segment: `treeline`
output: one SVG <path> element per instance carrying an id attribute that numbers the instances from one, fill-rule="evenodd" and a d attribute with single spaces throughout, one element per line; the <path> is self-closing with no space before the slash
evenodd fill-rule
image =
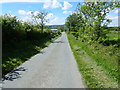
<path id="1" fill-rule="evenodd" d="M 120 30 L 117 26 L 117 28 L 108 28 L 108 24 L 112 21 L 110 19 L 106 18 L 107 14 L 112 10 L 117 9 L 120 7 L 120 3 L 116 2 L 84 2 L 82 5 L 78 4 L 77 8 L 76 6 L 76 10 L 73 14 L 68 16 L 66 20 L 65 26 L 67 27 L 66 31 L 68 32 L 68 36 L 75 56 L 79 66 L 80 71 L 81 71 L 86 83 L 89 88 L 92 88 L 99 87 L 99 85 L 101 85 L 100 87 L 107 87 L 107 84 L 103 85 L 102 85 L 103 83 L 99 80 L 97 79 L 100 77 L 94 78 L 95 74 L 96 73 L 92 72 L 94 68 L 98 68 L 96 67 L 91 67 L 93 68 L 88 67 L 88 69 L 86 69 L 86 66 L 91 66 L 90 65 L 90 64 L 86 62 L 85 64 L 85 60 L 80 60 L 83 58 L 78 58 L 79 55 L 79 57 L 83 57 L 85 56 L 81 56 L 79 48 L 81 47 L 97 64 L 97 66 L 101 67 L 109 78 L 111 79 L 111 82 L 117 82 L 120 80 L 119 75 L 119 59 L 120 55 L 119 51 L 120 43 L 120 39 L 118 38 L 118 34 L 120 31 Z M 118 87 L 115 85 L 113 85 L 113 87 Z M 102 78 L 100 79 L 104 81 L 104 79 Z M 88 74 L 86 73 L 90 72 L 90 74 Z M 97 83 L 100 81 L 102 83 Z M 75 38 L 75 40 L 73 39 L 71 38 Z M 82 66 L 83 64 L 83 67 L 80 66 Z M 100 72 L 102 72 L 101 70 Z M 110 83 L 109 81 L 108 83 Z"/>
<path id="2" fill-rule="evenodd" d="M 39 24 L 28 22 L 23 22 L 23 21 L 18 19 L 16 16 L 13 16 L 6 14 L 2 16 L 0 16 L 0 24 L 2 24 L 2 56 L 2 72 L 3 76 L 18 66 L 22 63 L 27 60 L 32 56 L 39 52 L 40 52 L 41 48 L 42 49 L 48 45 L 48 43 L 52 42 L 53 40 L 54 39 L 62 33 L 58 32 L 53 32 L 48 28 L 43 25 L 43 22 L 42 25 L 38 23 Z M 42 19 L 44 19 L 43 17 Z"/>
<path id="3" fill-rule="evenodd" d="M 16 16 L 12 17 L 11 15 L 6 15 L 8 14 L 5 15 L 0 17 L 0 18 L 2 22 L 1 21 L 2 27 L 2 35 L 3 43 L 7 43 L 12 40 L 12 41 L 27 40 L 36 40 L 50 35 L 51 34 L 52 36 L 53 32 L 48 28 L 44 28 L 44 29 L 43 33 L 40 28 L 39 29 L 38 25 L 33 25 L 32 23 L 28 22 L 24 22 L 20 20 L 18 20 Z"/>
<path id="4" fill-rule="evenodd" d="M 63 25 L 47 25 L 46 27 L 50 28 L 51 29 L 57 29 L 61 27 Z"/>
<path id="5" fill-rule="evenodd" d="M 67 26 L 69 31 L 74 33 L 74 34 L 78 39 L 78 35 L 83 41 L 94 42 L 94 41 L 103 42 L 107 37 L 107 33 L 109 33 L 109 29 L 106 28 L 107 26 L 111 21 L 111 20 L 106 18 L 107 14 L 112 10 L 119 7 L 119 6 L 118 2 L 84 2 L 84 4 L 82 5 L 78 4 L 77 8 L 75 12 L 76 13 L 74 13 L 68 17 L 67 17 L 65 25 Z"/>

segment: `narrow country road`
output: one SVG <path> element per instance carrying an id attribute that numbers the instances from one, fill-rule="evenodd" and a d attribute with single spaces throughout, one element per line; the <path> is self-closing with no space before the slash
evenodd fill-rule
<path id="1" fill-rule="evenodd" d="M 15 70 L 11 73 L 9 73 L 6 77 L 3 82 L 3 88 L 85 88 L 85 87 L 82 81 L 82 78 L 78 70 L 77 66 L 76 61 L 72 53 L 70 46 L 68 42 L 67 35 L 63 32 L 61 37 L 60 37 L 47 47 L 41 51 L 41 52 L 34 56 L 30 59 L 21 65 Z"/>

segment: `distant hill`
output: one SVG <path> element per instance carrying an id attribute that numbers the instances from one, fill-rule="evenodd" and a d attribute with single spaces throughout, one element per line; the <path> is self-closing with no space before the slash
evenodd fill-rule
<path id="1" fill-rule="evenodd" d="M 106 27 L 106 29 L 118 31 L 120 31 L 120 28 L 118 27 Z"/>
<path id="2" fill-rule="evenodd" d="M 46 25 L 47 28 L 53 29 L 57 29 L 61 26 L 63 25 Z"/>

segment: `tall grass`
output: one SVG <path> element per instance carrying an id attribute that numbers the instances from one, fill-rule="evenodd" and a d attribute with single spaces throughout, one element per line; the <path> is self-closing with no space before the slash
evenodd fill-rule
<path id="1" fill-rule="evenodd" d="M 76 40 L 74 36 L 70 34 L 68 34 L 68 38 L 73 52 L 77 61 L 78 65 L 79 68 L 83 76 L 86 83 L 89 88 L 118 88 L 119 73 L 118 64 L 119 59 L 118 57 L 120 53 L 119 53 L 117 45 L 115 45 L 105 46 L 96 42 L 96 43 L 81 42 L 83 41 L 80 39 Z"/>
<path id="2" fill-rule="evenodd" d="M 91 43 L 85 42 L 81 42 L 81 46 L 87 53 L 89 55 L 96 61 L 98 65 L 102 66 L 106 71 L 108 75 L 112 77 L 114 80 L 118 81 L 119 77 L 118 70 L 119 72 L 118 68 L 118 64 L 119 58 L 118 58 L 120 54 L 119 49 L 120 44 L 119 46 L 120 40 L 118 38 L 118 31 L 112 31 L 107 34 L 108 36 L 105 41 L 104 43 L 96 43 L 98 42 Z"/>

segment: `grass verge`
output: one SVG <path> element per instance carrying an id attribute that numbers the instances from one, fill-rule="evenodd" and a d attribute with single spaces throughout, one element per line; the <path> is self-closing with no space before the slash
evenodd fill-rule
<path id="1" fill-rule="evenodd" d="M 91 51 L 93 49 L 89 50 L 87 45 L 83 44 L 80 40 L 76 40 L 73 35 L 69 34 L 68 35 L 69 42 L 75 57 L 78 65 L 78 67 L 84 79 L 85 83 L 86 83 L 88 88 L 118 88 L 118 84 L 117 77 L 118 79 L 118 74 L 117 69 L 118 71 L 117 61 L 114 61 L 118 58 L 113 55 L 113 56 L 110 57 L 112 58 L 105 56 L 109 54 L 109 53 L 103 56 L 101 55 L 105 54 L 103 52 L 99 52 L 99 50 Z M 97 46 L 97 49 L 101 47 Z M 112 59 L 115 59 L 111 61 L 108 61 Z M 109 70 L 113 69 L 112 70 L 112 71 Z M 88 47 L 91 48 L 93 47 Z M 93 54 L 96 53 L 98 54 Z M 108 49 L 110 49 L 109 47 Z M 106 52 L 105 50 L 104 51 Z M 109 60 L 106 60 L 107 59 Z M 110 65 L 112 66 L 109 66 Z"/>

